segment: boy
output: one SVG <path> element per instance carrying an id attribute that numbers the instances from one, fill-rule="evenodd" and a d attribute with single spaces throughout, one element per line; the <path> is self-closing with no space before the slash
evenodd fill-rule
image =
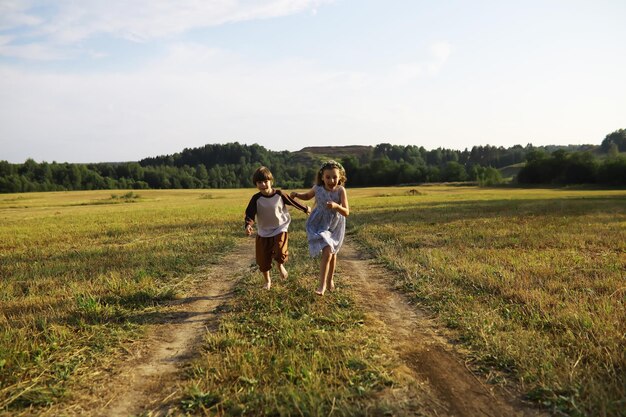
<path id="1" fill-rule="evenodd" d="M 272 267 L 272 258 L 277 262 L 280 274 L 283 278 L 287 278 L 288 273 L 283 265 L 288 257 L 288 229 L 291 219 L 287 205 L 293 206 L 307 214 L 310 212 L 310 208 L 295 201 L 279 190 L 272 188 L 273 176 L 267 167 L 262 166 L 255 171 L 252 178 L 259 192 L 253 195 L 245 211 L 245 230 L 247 235 L 251 235 L 256 216 L 257 232 L 255 249 L 257 262 L 266 282 L 264 288 L 270 290 L 271 284 L 270 271 Z"/>

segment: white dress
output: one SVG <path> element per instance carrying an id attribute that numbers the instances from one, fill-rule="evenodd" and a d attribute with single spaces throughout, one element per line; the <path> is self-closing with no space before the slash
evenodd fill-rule
<path id="1" fill-rule="evenodd" d="M 345 217 L 336 211 L 327 208 L 326 204 L 329 200 L 341 205 L 340 190 L 344 187 L 340 186 L 333 191 L 328 191 L 323 186 L 315 185 L 315 207 L 306 222 L 306 229 L 308 240 L 310 255 L 314 257 L 320 255 L 324 247 L 329 246 L 333 254 L 338 252 L 342 245 L 344 238 L 346 221 Z"/>

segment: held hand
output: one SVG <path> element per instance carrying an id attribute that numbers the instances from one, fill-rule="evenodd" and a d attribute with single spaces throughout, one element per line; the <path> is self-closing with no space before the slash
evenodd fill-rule
<path id="1" fill-rule="evenodd" d="M 326 204 L 327 208 L 331 209 L 331 210 L 336 208 L 337 207 L 337 203 L 330 201 L 329 200 Z"/>
<path id="2" fill-rule="evenodd" d="M 297 197 L 298 193 L 296 192 L 291 192 L 290 194 L 290 198 L 293 199 L 295 199 Z"/>
<path id="3" fill-rule="evenodd" d="M 312 211 L 310 206 L 306 206 L 306 214 L 309 215 L 310 215 L 311 211 Z"/>
<path id="4" fill-rule="evenodd" d="M 252 235 L 253 230 L 251 225 L 246 225 L 245 231 L 248 236 Z"/>

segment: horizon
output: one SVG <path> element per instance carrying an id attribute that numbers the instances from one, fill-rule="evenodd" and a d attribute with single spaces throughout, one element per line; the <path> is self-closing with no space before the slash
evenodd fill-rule
<path id="1" fill-rule="evenodd" d="M 549 3 L 533 0 L 520 4 L 495 4 L 484 0 L 468 4 L 457 0 L 434 4 L 404 0 L 385 3 L 372 0 L 247 0 L 225 3 L 215 0 L 199 3 L 187 0 L 173 4 L 165 0 L 140 0 L 129 5 L 121 0 L 49 3 L 38 0 L 17 0 L 0 4 L 0 159 L 19 164 L 26 160 L 95 163 L 82 161 L 137 161 L 147 157 L 171 154 L 209 144 L 259 144 L 275 152 L 307 147 L 342 146 L 346 143 L 408 145 L 459 150 L 476 146 L 566 146 L 574 144 L 600 144 L 606 135 L 626 126 L 622 102 L 626 92 L 626 79 L 621 73 L 626 64 L 626 27 L 620 23 L 626 15 L 626 3 L 612 0 L 593 2 L 557 0 Z"/>
<path id="2" fill-rule="evenodd" d="M 251 144 L 240 143 L 240 142 L 213 143 L 209 143 L 191 148 L 185 148 L 172 153 L 147 156 L 134 160 L 104 161 L 75 161 L 75 162 L 56 160 L 38 160 L 29 157 L 25 160 L 32 159 L 38 164 L 45 163 L 56 163 L 61 164 L 65 163 L 74 164 L 121 164 L 139 162 L 144 159 L 163 157 L 181 153 L 187 149 L 191 150 L 203 148 L 204 146 L 217 145 L 225 145 L 238 143 L 243 146 L 247 146 L 258 145 L 264 147 L 267 151 L 279 153 L 283 152 L 298 153 L 310 148 L 339 148 L 368 147 L 373 148 L 382 143 L 371 145 L 358 145 L 354 144 L 348 145 L 333 145 L 307 146 L 295 151 L 285 150 L 274 150 L 257 143 Z M 536 148 L 565 147 L 581 147 L 588 146 L 599 147 L 601 144 L 558 144 L 536 145 L 529 143 L 525 145 L 519 144 L 512 145 L 503 148 L 508 149 L 518 146 L 525 148 L 529 145 Z M 436 149 L 449 150 L 456 152 L 461 152 L 470 151 L 474 147 L 484 147 L 493 145 L 474 145 L 471 147 L 462 149 L 442 148 L 423 148 L 427 151 L 431 151 Z M 5 161 L 14 164 L 22 164 L 26 161 L 13 162 L 0 159 L 0 161 Z M 420 145 L 412 145 L 393 145 L 396 146 L 412 146 L 423 147 Z"/>

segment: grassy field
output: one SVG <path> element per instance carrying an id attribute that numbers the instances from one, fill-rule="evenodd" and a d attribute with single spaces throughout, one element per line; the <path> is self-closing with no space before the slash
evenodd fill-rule
<path id="1" fill-rule="evenodd" d="M 557 410 L 574 415 L 623 415 L 626 405 L 626 193 L 622 191 L 479 189 L 423 187 L 411 193 L 401 189 L 354 190 L 351 194 L 356 214 L 350 223 L 357 238 L 393 271 L 399 285 L 418 303 L 437 314 L 448 326 L 457 330 L 460 338 L 472 348 L 476 368 L 484 368 L 492 379 L 511 378 L 521 383 L 528 397 Z"/>
<path id="2" fill-rule="evenodd" d="M 205 354 L 193 364 L 187 396 L 182 401 L 182 410 L 202 415 L 247 415 L 288 416 L 292 415 L 313 416 L 360 416 L 407 415 L 405 411 L 411 400 L 399 401 L 387 395 L 392 389 L 398 389 L 401 382 L 392 372 L 395 363 L 387 340 L 377 332 L 373 323 L 368 323 L 363 310 L 346 291 L 338 291 L 322 298 L 312 292 L 317 284 L 319 263 L 309 257 L 303 219 L 295 219 L 290 230 L 290 244 L 289 277 L 286 281 L 275 277 L 271 292 L 261 290 L 262 280 L 259 271 L 250 271 L 241 276 L 235 301 L 223 319 L 217 332 L 206 335 Z M 341 279 L 342 265 L 338 263 L 338 285 L 345 289 L 351 284 Z"/>
<path id="3" fill-rule="evenodd" d="M 239 237 L 242 209 L 241 192 L 210 193 L 206 191 L 178 192 L 142 191 L 138 194 L 125 191 L 102 192 L 42 193 L 0 196 L 0 409 L 12 414 L 30 407 L 44 407 L 72 395 L 72 389 L 97 374 L 119 355 L 123 346 L 138 337 L 162 301 L 175 297 L 190 284 L 187 280 L 188 273 L 201 266 L 217 260 Z"/>
<path id="4" fill-rule="evenodd" d="M 424 308 L 434 312 L 471 349 L 474 369 L 485 371 L 493 383 L 518 382 L 529 398 L 570 415 L 620 415 L 625 406 L 626 262 L 626 191 L 483 189 L 461 187 L 348 189 L 353 213 L 349 219 L 350 234 L 389 268 L 399 287 Z M 221 254 L 242 240 L 242 212 L 253 190 L 117 191 L 0 195 L 0 415 L 35 414 L 50 404 L 72 400 L 73 390 L 121 356 L 124 346 L 140 336 L 163 301 L 182 295 L 192 284 L 192 273 L 208 263 L 218 262 Z M 363 322 L 363 308 L 343 293 L 320 299 L 312 295 L 318 265 L 306 255 L 302 216 L 294 215 L 289 281 L 268 293 L 260 292 L 261 275 L 250 271 L 238 283 L 236 298 L 224 314 L 219 331 L 206 337 L 206 352 L 191 368 L 188 394 L 180 400 L 181 413 L 238 415 L 261 410 L 266 414 L 352 415 L 393 413 L 397 404 L 384 402 L 384 391 L 400 384 L 391 373 L 385 342 Z"/>

